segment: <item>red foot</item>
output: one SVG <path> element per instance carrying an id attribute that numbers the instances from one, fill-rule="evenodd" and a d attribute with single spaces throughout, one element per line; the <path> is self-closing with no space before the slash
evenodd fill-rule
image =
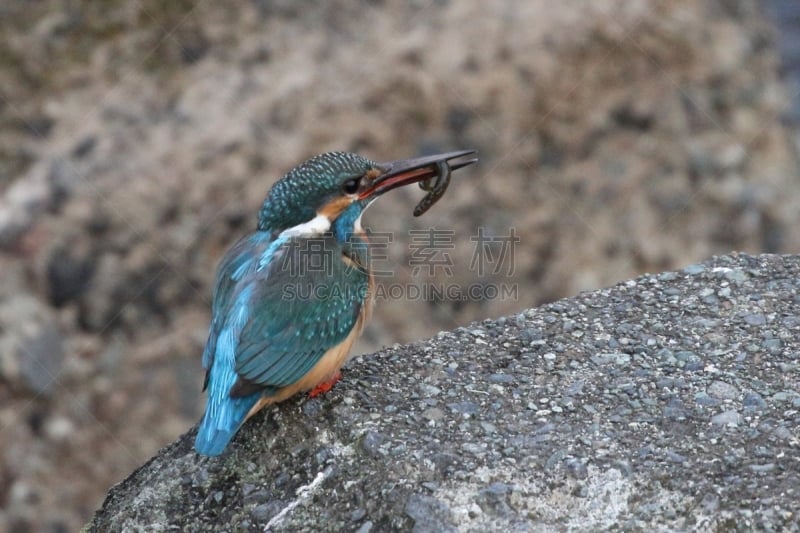
<path id="1" fill-rule="evenodd" d="M 341 371 L 337 371 L 332 378 L 319 384 L 312 389 L 308 394 L 309 398 L 313 398 L 322 394 L 329 392 L 333 387 L 342 377 Z"/>

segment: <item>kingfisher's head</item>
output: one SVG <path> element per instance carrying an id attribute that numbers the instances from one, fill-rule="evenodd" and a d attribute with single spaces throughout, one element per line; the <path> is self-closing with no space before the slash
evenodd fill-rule
<path id="1" fill-rule="evenodd" d="M 338 236 L 360 231 L 360 218 L 364 210 L 378 197 L 389 190 L 437 176 L 437 165 L 450 159 L 473 153 L 473 151 L 462 151 L 382 163 L 378 163 L 352 153 L 340 152 L 331 152 L 313 157 L 293 169 L 272 186 L 259 213 L 258 230 L 273 232 L 286 232 L 291 235 L 304 236 L 316 235 L 333 230 Z"/>

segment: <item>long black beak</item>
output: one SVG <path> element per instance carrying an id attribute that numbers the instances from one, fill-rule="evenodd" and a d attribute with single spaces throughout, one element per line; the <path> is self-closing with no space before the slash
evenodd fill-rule
<path id="1" fill-rule="evenodd" d="M 444 163 L 448 165 L 451 171 L 476 163 L 479 159 L 475 158 L 459 161 L 453 161 L 476 153 L 476 150 L 462 150 L 435 155 L 395 161 L 380 164 L 379 173 L 368 187 L 359 194 L 359 199 L 365 199 L 378 196 L 390 190 L 406 185 L 423 181 L 438 175 L 440 164 Z"/>

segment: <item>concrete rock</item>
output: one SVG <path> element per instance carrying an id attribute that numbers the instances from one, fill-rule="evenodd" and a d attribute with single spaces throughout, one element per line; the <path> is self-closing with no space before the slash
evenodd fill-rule
<path id="1" fill-rule="evenodd" d="M 182 530 L 213 530 L 224 524 L 236 527 L 254 520 L 277 531 L 298 531 L 356 529 L 432 531 L 609 530 L 686 530 L 699 525 L 706 530 L 795 529 L 800 469 L 795 458 L 798 441 L 799 411 L 785 408 L 795 397 L 779 387 L 796 382 L 800 371 L 783 372 L 780 366 L 800 350 L 800 322 L 785 329 L 787 349 L 765 361 L 731 356 L 734 347 L 747 345 L 759 331 L 741 326 L 737 309 L 757 294 L 764 309 L 781 317 L 800 313 L 800 256 L 738 256 L 714 258 L 692 273 L 649 276 L 524 312 L 524 320 L 485 321 L 480 325 L 486 344 L 474 343 L 475 326 L 445 333 L 427 341 L 390 349 L 356 361 L 333 391 L 318 399 L 296 398 L 262 412 L 245 425 L 221 458 L 199 458 L 192 449 L 193 429 L 111 490 L 88 530 L 135 530 L 149 523 Z M 652 354 L 638 352 L 623 365 L 596 362 L 603 353 L 595 341 L 610 331 L 643 332 L 656 346 L 678 344 L 679 352 L 702 354 L 707 371 L 681 369 Z M 702 303 L 701 288 L 717 283 L 717 270 L 736 267 L 752 272 L 732 297 L 735 304 L 727 309 Z M 439 396 L 460 399 L 442 410 L 435 424 L 419 423 L 430 404 L 408 390 L 423 390 L 423 384 Z M 747 390 L 748 405 L 759 395 L 758 409 L 717 411 L 695 399 L 717 395 L 738 405 L 739 389 Z M 551 361 L 552 369 L 542 372 L 540 360 L 525 354 L 542 352 L 554 345 L 571 355 Z M 559 329 L 546 327 L 569 316 L 585 335 L 564 337 Z M 492 377 L 501 372 L 516 377 L 512 385 L 501 393 Z M 542 331 L 544 346 L 530 347 L 525 331 Z M 568 397 L 582 409 L 548 409 Z M 453 374 L 439 371 L 456 363 Z"/>

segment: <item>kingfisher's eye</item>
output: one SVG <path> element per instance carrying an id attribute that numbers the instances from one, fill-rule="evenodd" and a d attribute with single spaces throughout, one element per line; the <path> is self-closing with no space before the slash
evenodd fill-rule
<path id="1" fill-rule="evenodd" d="M 350 178 L 343 183 L 342 187 L 343 193 L 350 195 L 354 194 L 358 191 L 360 182 L 360 178 Z"/>

